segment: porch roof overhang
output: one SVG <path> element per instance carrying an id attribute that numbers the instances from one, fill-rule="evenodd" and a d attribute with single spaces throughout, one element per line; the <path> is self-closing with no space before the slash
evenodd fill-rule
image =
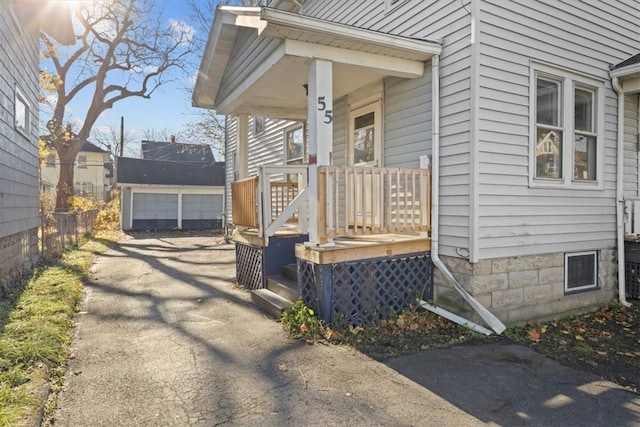
<path id="1" fill-rule="evenodd" d="M 640 92 L 640 54 L 637 54 L 620 63 L 613 66 L 610 72 L 610 76 L 613 78 L 617 78 L 621 84 L 624 93 L 636 93 Z"/>
<path id="2" fill-rule="evenodd" d="M 333 63 L 333 95 L 335 99 L 387 76 L 414 78 L 422 76 L 425 69 L 425 62 L 441 52 L 441 45 L 436 42 L 393 35 L 371 31 L 269 8 L 221 6 L 217 11 L 199 71 L 192 97 L 194 106 L 216 110 L 220 114 L 249 114 L 276 118 L 303 119 L 307 118 L 307 98 L 304 86 L 307 82 L 309 64 L 313 58 L 328 60 Z M 256 30 L 258 38 L 268 39 L 278 43 L 267 55 L 249 52 L 242 79 L 225 79 L 235 71 L 229 69 L 237 37 L 241 27 Z"/>

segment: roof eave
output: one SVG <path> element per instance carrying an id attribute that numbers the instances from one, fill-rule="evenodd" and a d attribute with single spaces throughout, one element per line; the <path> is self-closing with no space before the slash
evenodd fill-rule
<path id="1" fill-rule="evenodd" d="M 626 80 L 632 78 L 636 78 L 640 77 L 640 63 L 635 63 L 637 64 L 632 64 L 627 66 L 615 69 L 610 72 L 610 76 L 613 78 L 617 78 L 620 80 Z"/>
<path id="2" fill-rule="evenodd" d="M 224 70 L 229 62 L 230 51 L 222 45 L 224 35 L 229 35 L 235 39 L 235 35 L 239 27 L 257 28 L 260 20 L 260 7 L 219 6 L 216 11 L 197 76 L 192 95 L 192 106 L 203 108 L 215 108 L 214 100 L 204 95 L 205 87 L 217 93 L 223 74 L 218 75 L 216 81 L 211 81 L 210 70 L 215 66 L 220 69 Z"/>
<path id="3" fill-rule="evenodd" d="M 375 45 L 393 49 L 394 55 L 402 58 L 425 61 L 436 55 L 440 54 L 442 47 L 438 42 L 426 40 L 410 38 L 373 31 L 305 16 L 270 8 L 263 8 L 260 15 L 263 22 L 258 34 L 272 38 L 284 38 L 283 33 L 292 30 L 303 31 L 307 35 L 329 37 L 369 45 Z"/>
<path id="4" fill-rule="evenodd" d="M 387 56 L 406 60 L 423 62 L 441 53 L 442 46 L 437 42 L 381 33 L 270 8 L 224 7 L 217 10 L 199 71 L 192 97 L 193 105 L 202 108 L 217 109 L 216 99 L 225 70 L 229 62 L 231 52 L 228 46 L 225 50 L 222 45 L 224 36 L 235 38 L 239 26 L 255 28 L 260 36 L 276 39 L 298 39 L 292 32 L 298 32 L 301 40 L 324 38 L 327 42 L 327 46 L 331 46 L 330 41 L 347 41 L 362 47 L 372 47 L 384 50 Z"/>

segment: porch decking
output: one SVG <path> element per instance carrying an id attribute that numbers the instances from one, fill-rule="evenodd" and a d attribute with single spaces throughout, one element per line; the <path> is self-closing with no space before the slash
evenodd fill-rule
<path id="1" fill-rule="evenodd" d="M 296 245 L 295 254 L 297 258 L 318 264 L 328 264 L 370 258 L 399 255 L 420 252 L 427 252 L 431 250 L 431 237 L 421 237 L 418 233 L 413 234 L 386 234 L 364 235 L 336 238 L 333 246 L 312 246 L 301 244 Z M 260 247 L 266 247 L 265 237 L 259 237 L 257 228 L 233 232 L 232 240 L 237 243 Z M 287 225 L 276 232 L 270 239 L 304 236 L 296 225 Z"/>

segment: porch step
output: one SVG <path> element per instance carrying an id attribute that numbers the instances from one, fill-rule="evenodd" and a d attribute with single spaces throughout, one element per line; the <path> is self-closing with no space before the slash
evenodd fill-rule
<path id="1" fill-rule="evenodd" d="M 281 267 L 281 276 L 269 277 L 265 289 L 259 289 L 251 291 L 251 298 L 253 302 L 265 311 L 279 319 L 284 309 L 292 304 L 299 298 L 299 294 L 297 286 L 297 264 L 290 264 Z"/>
<path id="2" fill-rule="evenodd" d="M 281 268 L 281 273 L 283 277 L 297 283 L 297 264 L 293 263 L 295 264 L 290 264 L 286 265 Z M 297 285 L 293 287 L 297 289 Z"/>
<path id="3" fill-rule="evenodd" d="M 276 318 L 279 319 L 284 309 L 292 304 L 292 302 L 268 289 L 258 289 L 251 291 L 251 300 L 259 307 Z"/>
<path id="4" fill-rule="evenodd" d="M 278 277 L 267 278 L 267 289 L 280 296 L 288 300 L 292 303 L 298 299 L 299 293 L 297 287 L 297 282 L 295 282 L 282 276 L 276 276 Z"/>

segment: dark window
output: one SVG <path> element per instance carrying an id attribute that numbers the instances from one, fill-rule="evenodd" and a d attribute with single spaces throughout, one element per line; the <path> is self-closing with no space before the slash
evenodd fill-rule
<path id="1" fill-rule="evenodd" d="M 597 256 L 595 252 L 588 252 L 590 253 L 568 254 L 567 253 L 565 266 L 566 272 L 565 291 L 569 292 L 573 291 L 593 288 L 597 288 Z"/>

